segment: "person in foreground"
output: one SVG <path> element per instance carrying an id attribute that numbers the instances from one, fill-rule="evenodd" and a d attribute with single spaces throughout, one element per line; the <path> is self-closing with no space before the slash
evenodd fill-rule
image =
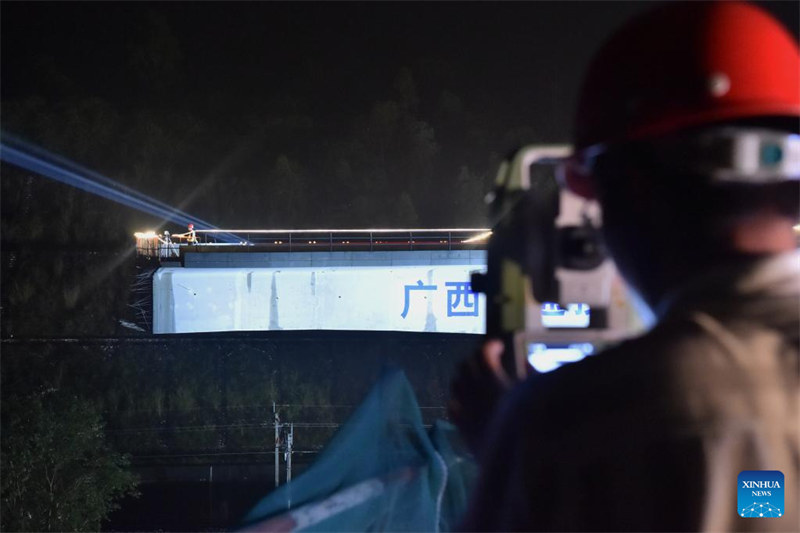
<path id="1" fill-rule="evenodd" d="M 605 242 L 622 275 L 655 313 L 657 322 L 649 332 L 588 359 L 547 374 L 533 375 L 504 395 L 479 451 L 482 474 L 462 530 L 684 531 L 800 531 L 798 408 L 800 401 L 800 261 L 793 226 L 800 217 L 798 130 L 800 123 L 800 57 L 795 39 L 773 18 L 755 6 L 736 2 L 668 4 L 636 17 L 615 34 L 596 55 L 585 78 L 578 107 L 573 155 L 563 166 L 566 183 L 574 193 L 599 200 L 603 210 Z M 744 518 L 753 512 L 736 502 L 740 471 L 781 471 L 785 506 L 768 518 Z M 453 419 L 473 432 L 480 425 L 470 420 L 468 376 L 454 385 Z M 483 370 L 494 368 L 501 349 L 496 342 L 485 345 Z"/>

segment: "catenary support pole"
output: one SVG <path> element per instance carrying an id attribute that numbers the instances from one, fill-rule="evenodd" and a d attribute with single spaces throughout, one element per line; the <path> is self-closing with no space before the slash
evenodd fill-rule
<path id="1" fill-rule="evenodd" d="M 273 402 L 273 418 L 275 434 L 275 439 L 274 443 L 275 447 L 274 466 L 274 473 L 275 487 L 279 486 L 279 464 L 280 442 L 280 429 L 279 416 L 277 412 L 275 402 Z"/>

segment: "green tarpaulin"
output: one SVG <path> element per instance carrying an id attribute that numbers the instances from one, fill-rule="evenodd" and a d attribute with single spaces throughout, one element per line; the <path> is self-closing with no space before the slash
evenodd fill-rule
<path id="1" fill-rule="evenodd" d="M 245 519 L 245 531 L 447 531 L 455 526 L 466 506 L 468 494 L 477 474 L 477 467 L 459 439 L 455 428 L 447 422 L 438 421 L 429 429 L 425 428 L 413 390 L 401 371 L 386 372 L 348 421 L 343 425 L 313 465 L 299 477 L 271 493 L 255 506 Z"/>

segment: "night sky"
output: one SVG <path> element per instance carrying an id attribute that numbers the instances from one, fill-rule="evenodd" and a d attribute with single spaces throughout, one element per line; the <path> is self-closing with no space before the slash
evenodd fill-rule
<path id="1" fill-rule="evenodd" d="M 470 106 L 499 125 L 536 123 L 543 135 L 565 140 L 566 123 L 576 92 L 580 73 L 591 52 L 614 27 L 644 6 L 633 3 L 517 3 L 500 5 L 487 3 L 161 3 L 8 3 L 3 6 L 3 98 L 11 99 L 40 91 L 30 73 L 35 61 L 50 58 L 85 91 L 120 104 L 135 105 L 139 102 L 138 81 L 129 68 L 128 48 L 141 34 L 149 16 L 163 17 L 175 42 L 159 42 L 154 45 L 175 45 L 181 56 L 176 62 L 178 82 L 160 103 L 166 106 L 186 106 L 224 127 L 240 114 L 264 110 L 270 102 L 313 97 L 312 111 L 333 128 L 341 117 L 360 112 L 363 105 L 383 93 L 401 66 L 412 68 L 422 96 L 446 89 L 462 96 Z"/>
<path id="2" fill-rule="evenodd" d="M 82 3 L 2 2 L 2 100 L 12 111 L 3 116 L 3 127 L 168 202 L 181 203 L 199 183 L 213 182 L 208 190 L 194 195 L 186 208 L 222 225 L 243 224 L 260 227 L 306 223 L 371 225 L 388 207 L 372 212 L 347 202 L 357 193 L 335 194 L 350 187 L 361 190 L 368 204 L 376 193 L 397 199 L 405 191 L 412 207 L 387 216 L 383 223 L 452 224 L 482 221 L 480 202 L 454 204 L 443 211 L 429 199 L 433 189 L 454 190 L 465 165 L 471 196 L 481 196 L 491 182 L 499 158 L 520 142 L 568 142 L 580 76 L 594 50 L 624 20 L 648 7 L 647 2 L 376 3 L 252 2 L 226 3 L 190 2 L 156 3 L 88 2 Z M 351 144 L 373 134 L 364 120 L 379 102 L 398 98 L 397 79 L 402 68 L 413 78 L 413 120 L 426 126 L 436 153 L 417 168 L 410 165 L 397 140 L 398 153 L 381 168 L 347 157 L 347 172 L 331 175 L 338 142 Z M 63 119 L 54 109 L 93 98 L 101 101 L 120 117 L 113 131 L 98 139 L 96 149 L 72 149 L 29 126 L 41 116 L 16 112 L 15 106 L 32 98 L 42 98 L 54 115 L 48 124 L 55 129 Z M 207 198 L 234 189 L 250 189 L 250 197 L 286 189 L 283 185 L 263 188 L 262 180 L 282 154 L 305 180 L 294 196 L 308 198 L 309 206 L 281 214 L 281 205 L 270 206 L 275 218 L 264 217 L 247 198 L 229 200 L 241 206 L 239 217 Z M 166 131 L 158 160 L 174 159 L 167 168 L 148 167 L 133 155 L 142 152 L 134 125 L 145 112 L 150 123 L 141 127 Z M 798 34 L 798 2 L 764 4 Z M 388 184 L 373 191 L 358 184 L 384 173 Z M 406 188 L 397 185 L 397 168 L 413 174 Z M 326 201 L 333 205 L 328 216 L 317 216 Z M 133 176 L 139 167 L 147 167 L 147 178 Z M 60 137 L 69 136 L 68 126 L 61 124 Z M 368 146 L 362 160 L 376 152 Z M 107 161 L 92 152 L 108 153 Z M 112 159 L 110 151 L 123 150 Z"/>

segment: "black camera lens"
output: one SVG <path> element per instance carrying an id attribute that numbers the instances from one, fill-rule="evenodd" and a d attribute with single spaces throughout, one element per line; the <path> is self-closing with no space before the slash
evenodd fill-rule
<path id="1" fill-rule="evenodd" d="M 605 251 L 598 230 L 591 226 L 586 225 L 582 226 L 568 226 L 560 228 L 558 237 L 559 261 L 560 266 L 566 269 L 577 270 L 590 270 L 598 267 L 605 258 Z"/>

